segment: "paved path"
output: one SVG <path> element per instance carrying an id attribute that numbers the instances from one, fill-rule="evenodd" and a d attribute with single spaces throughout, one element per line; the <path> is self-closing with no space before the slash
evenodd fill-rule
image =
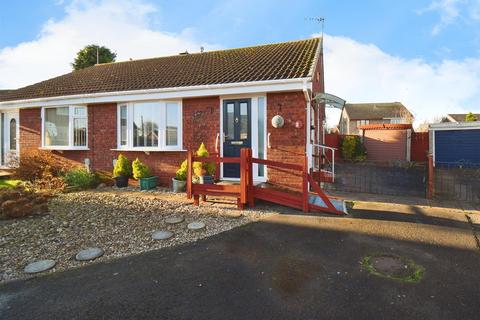
<path id="1" fill-rule="evenodd" d="M 42 277 L 26 281 L 13 282 L 0 287 L 0 319 L 282 319 L 478 319 L 480 312 L 480 255 L 469 225 L 458 218 L 451 222 L 449 218 L 437 219 L 438 213 L 395 213 L 379 207 L 368 210 L 357 207 L 349 218 L 279 215 L 260 222 L 241 227 L 193 244 L 161 250 Z M 427 269 L 423 280 L 416 284 L 404 283 L 370 275 L 359 266 L 362 256 L 379 252 L 392 253 L 410 258 Z"/>

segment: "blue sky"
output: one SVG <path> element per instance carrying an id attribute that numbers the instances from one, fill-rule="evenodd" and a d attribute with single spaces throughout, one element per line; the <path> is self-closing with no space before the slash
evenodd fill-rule
<path id="1" fill-rule="evenodd" d="M 480 111 L 480 97 L 476 89 L 480 83 L 480 0 L 334 1 L 330 0 L 304 1 L 250 1 L 188 1 L 118 0 L 34 1 L 19 0 L 2 2 L 0 13 L 0 74 L 6 75 L 0 82 L 0 88 L 15 88 L 70 71 L 69 63 L 82 45 L 93 43 L 105 44 L 117 52 L 119 59 L 138 58 L 176 53 L 185 49 L 195 51 L 202 45 L 207 49 L 228 48 L 306 38 L 320 32 L 320 25 L 305 18 L 317 16 L 325 17 L 326 75 L 327 90 L 344 97 L 351 102 L 395 100 L 408 104 L 420 120 L 431 119 L 447 112 Z"/>

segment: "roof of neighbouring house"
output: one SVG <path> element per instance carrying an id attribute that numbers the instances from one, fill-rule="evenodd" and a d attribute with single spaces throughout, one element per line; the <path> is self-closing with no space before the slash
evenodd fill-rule
<path id="1" fill-rule="evenodd" d="M 455 122 L 465 122 L 467 114 L 448 114 L 447 117 L 448 121 Z M 474 115 L 480 122 L 480 114 L 474 114 Z"/>
<path id="2" fill-rule="evenodd" d="M 389 102 L 385 103 L 347 103 L 344 107 L 346 112 L 351 120 L 369 120 L 391 118 L 401 118 L 407 115 L 412 118 L 414 117 L 410 112 L 402 103 L 398 102 Z"/>
<path id="3" fill-rule="evenodd" d="M 0 95 L 0 101 L 9 101 L 72 95 L 111 92 L 207 85 L 302 78 L 312 76 L 313 69 L 316 59 L 320 38 L 319 38 L 248 47 L 191 54 L 187 54 L 121 62 L 101 64 L 76 71 Z"/>

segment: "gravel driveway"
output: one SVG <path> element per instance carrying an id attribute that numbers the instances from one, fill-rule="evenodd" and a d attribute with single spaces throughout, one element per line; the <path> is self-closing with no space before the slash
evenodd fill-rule
<path id="1" fill-rule="evenodd" d="M 194 241 L 252 222 L 273 213 L 262 209 L 238 211 L 232 203 L 206 203 L 197 208 L 182 194 L 176 194 L 164 191 L 143 192 L 133 189 L 119 191 L 112 188 L 106 189 L 62 194 L 50 201 L 50 214 L 21 219 L 0 221 L 0 282 L 21 278 L 31 277 L 23 272 L 24 267 L 35 260 L 52 259 L 57 261 L 56 267 L 51 272 L 82 266 L 94 262 L 78 262 L 73 258 L 79 250 L 89 247 L 101 247 L 106 253 L 94 261 L 97 262 Z M 156 230 L 170 230 L 175 236 L 167 240 L 152 240 L 152 233 Z M 200 221 L 206 223 L 206 228 L 201 231 L 191 231 L 187 229 L 187 224 L 193 221 Z M 165 218 L 179 215 L 185 218 L 184 222 L 173 225 L 165 224 Z"/>

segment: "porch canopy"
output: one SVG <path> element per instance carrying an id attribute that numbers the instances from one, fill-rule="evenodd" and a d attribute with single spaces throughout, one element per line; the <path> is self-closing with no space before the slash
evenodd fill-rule
<path id="1" fill-rule="evenodd" d="M 329 107 L 340 109 L 343 109 L 344 105 L 345 105 L 346 101 L 334 95 L 327 93 L 318 93 L 314 98 L 315 101 L 322 103 L 324 103 Z"/>

